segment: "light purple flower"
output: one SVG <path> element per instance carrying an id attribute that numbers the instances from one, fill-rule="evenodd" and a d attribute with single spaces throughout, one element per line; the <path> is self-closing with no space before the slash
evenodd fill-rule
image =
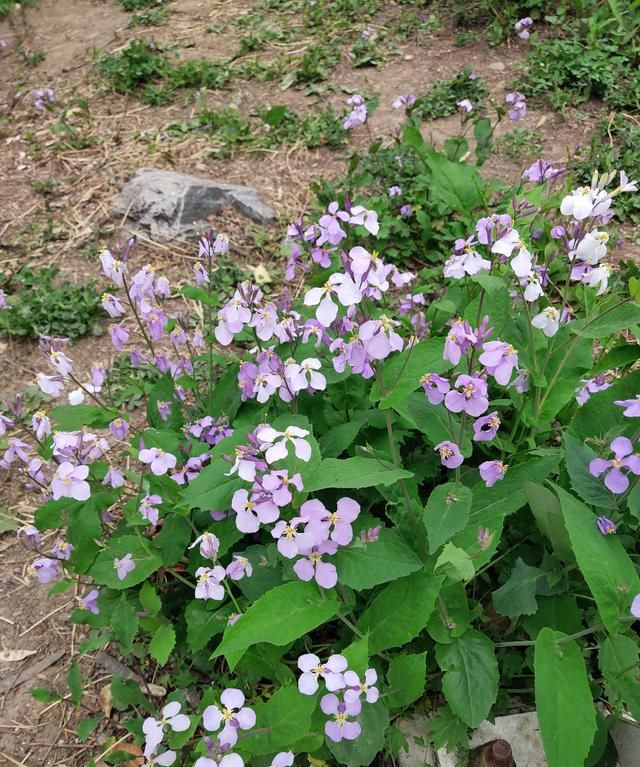
<path id="1" fill-rule="evenodd" d="M 529 28 L 533 25 L 533 21 L 531 17 L 524 17 L 518 21 L 514 24 L 514 28 L 518 34 L 521 39 L 528 39 L 530 35 Z"/>
<path id="2" fill-rule="evenodd" d="M 350 214 L 349 223 L 353 225 L 362 225 L 368 232 L 376 237 L 379 231 L 379 226 L 377 214 L 375 211 L 367 209 L 360 205 L 351 207 Z"/>
<path id="3" fill-rule="evenodd" d="M 38 440 L 42 442 L 51 432 L 51 427 L 50 420 L 44 411 L 40 410 L 35 412 L 32 418 L 32 427 Z M 0 416 L 0 424 L 2 424 L 4 416 Z M 0 428 L 0 435 L 5 432 Z M 13 425 L 12 420 L 9 424 Z"/>
<path id="4" fill-rule="evenodd" d="M 593 477 L 600 477 L 605 471 L 604 482 L 605 486 L 612 492 L 616 494 L 624 493 L 629 488 L 629 479 L 622 469 L 626 469 L 635 475 L 640 475 L 640 454 L 634 454 L 632 442 L 627 437 L 618 437 L 612 441 L 610 446 L 614 453 L 614 459 L 610 460 L 599 458 L 593 459 L 589 465 L 589 470 Z"/>
<path id="5" fill-rule="evenodd" d="M 334 295 L 341 305 L 347 307 L 358 303 L 362 298 L 361 292 L 349 275 L 342 273 L 333 273 L 322 287 L 312 288 L 306 292 L 303 303 L 307 306 L 317 306 L 316 315 L 317 320 L 325 327 L 329 327 L 336 318 L 338 313 L 338 305 L 333 301 Z"/>
<path id="6" fill-rule="evenodd" d="M 319 679 L 323 679 L 327 689 L 332 692 L 343 689 L 345 685 L 343 673 L 347 669 L 348 663 L 344 656 L 337 654 L 331 655 L 326 663 L 322 664 L 319 657 L 311 653 L 300 655 L 297 662 L 298 668 L 303 672 L 298 681 L 298 690 L 305 695 L 312 695 L 316 693 L 319 687 Z"/>
<path id="7" fill-rule="evenodd" d="M 506 94 L 505 101 L 507 105 L 509 118 L 513 121 L 518 121 L 527 115 L 526 98 L 523 94 L 517 91 Z"/>
<path id="8" fill-rule="evenodd" d="M 151 756 L 163 739 L 165 730 L 168 726 L 173 732 L 183 732 L 189 729 L 191 723 L 188 716 L 180 713 L 181 709 L 181 704 L 174 701 L 163 707 L 161 720 L 157 720 L 153 717 L 149 717 L 144 720 L 142 728 L 146 738 L 144 753 L 147 760 Z"/>
<path id="9" fill-rule="evenodd" d="M 565 168 L 554 168 L 551 163 L 547 163 L 544 159 L 539 159 L 530 166 L 522 173 L 521 178 L 535 183 L 541 184 L 548 180 L 552 180 L 567 171 Z M 554 227 L 554 229 L 562 229 L 562 227 Z M 554 235 L 552 230 L 552 237 Z"/>
<path id="10" fill-rule="evenodd" d="M 603 374 L 601 374 L 591 379 L 581 379 L 582 386 L 576 388 L 575 392 L 576 396 L 576 400 L 579 406 L 583 406 L 590 398 L 591 394 L 608 389 L 613 384 L 606 382 Z"/>
<path id="11" fill-rule="evenodd" d="M 196 599 L 208 600 L 209 599 L 220 600 L 224 599 L 225 590 L 221 583 L 226 575 L 225 569 L 219 565 L 212 568 L 201 567 L 196 570 L 195 575 L 197 579 L 197 583 L 194 595 Z"/>
<path id="12" fill-rule="evenodd" d="M 476 441 L 491 441 L 496 435 L 501 423 L 496 410 L 494 412 L 475 420 L 473 426 L 474 433 L 473 440 Z"/>
<path id="13" fill-rule="evenodd" d="M 231 507 L 236 513 L 236 526 L 242 533 L 252 533 L 257 532 L 261 524 L 273 522 L 279 518 L 279 507 L 267 496 L 262 496 L 251 493 L 245 489 L 240 489 L 234 492 L 231 503 Z"/>
<path id="14" fill-rule="evenodd" d="M 79 605 L 81 609 L 86 610 L 94 614 L 99 614 L 99 608 L 97 602 L 100 593 L 98 589 L 93 589 L 79 599 Z"/>
<path id="15" fill-rule="evenodd" d="M 486 486 L 489 487 L 493 486 L 498 481 L 503 479 L 509 466 L 498 460 L 494 460 L 492 461 L 487 461 L 480 464 L 479 469 L 480 475 L 485 482 Z"/>
<path id="16" fill-rule="evenodd" d="M 219 742 L 229 747 L 233 747 L 238 741 L 238 730 L 248 730 L 254 727 L 256 722 L 256 716 L 253 710 L 244 706 L 245 697 L 241 690 L 233 688 L 228 688 L 221 695 L 221 709 L 213 705 L 206 707 L 203 713 L 203 725 L 205 729 L 211 732 L 217 731 L 222 724 L 223 728 L 218 737 Z"/>
<path id="17" fill-rule="evenodd" d="M 351 524 L 358 516 L 361 510 L 360 505 L 354 500 L 344 496 L 338 500 L 335 512 L 329 512 L 321 501 L 314 499 L 305 502 L 300 508 L 300 515 L 304 518 L 308 518 L 314 528 L 317 524 L 325 529 L 327 537 L 343 546 L 348 545 L 353 538 L 353 530 Z"/>
<path id="18" fill-rule="evenodd" d="M 61 376 L 57 375 L 53 376 L 49 376 L 42 373 L 37 374 L 37 382 L 38 386 L 42 392 L 53 397 L 57 397 L 64 390 L 64 384 Z"/>
<path id="19" fill-rule="evenodd" d="M 351 702 L 359 699 L 364 692 L 366 703 L 375 703 L 379 697 L 379 690 L 374 686 L 377 681 L 377 672 L 372 667 L 365 672 L 364 682 L 362 682 L 357 674 L 353 671 L 346 671 L 344 675 L 344 680 L 347 687 L 344 693 L 345 702 Z"/>
<path id="20" fill-rule="evenodd" d="M 163 753 L 148 757 L 146 757 L 146 761 L 144 767 L 155 767 L 157 764 L 161 767 L 170 767 L 175 763 L 176 757 L 176 752 L 168 750 Z"/>
<path id="21" fill-rule="evenodd" d="M 308 524 L 308 520 L 301 517 L 295 517 L 289 521 L 281 520 L 276 524 L 271 532 L 273 538 L 277 539 L 277 548 L 280 554 L 289 559 L 293 558 L 302 552 L 309 549 L 324 539 L 322 532 Z M 300 531 L 297 529 L 303 525 L 306 525 L 305 529 Z"/>
<path id="22" fill-rule="evenodd" d="M 281 752 L 277 754 L 272 761 L 270 767 L 292 767 L 294 760 L 294 755 L 292 751 L 288 751 L 286 752 Z"/>
<path id="23" fill-rule="evenodd" d="M 416 100 L 414 95 L 403 95 L 395 99 L 392 104 L 393 109 L 398 109 L 402 108 L 409 109 L 414 105 Z"/>
<path id="24" fill-rule="evenodd" d="M 429 402 L 434 405 L 442 403 L 446 394 L 450 389 L 450 383 L 447 379 L 433 373 L 426 373 L 421 377 L 420 381 Z"/>
<path id="25" fill-rule="evenodd" d="M 473 105 L 471 101 L 467 98 L 457 102 L 460 112 L 467 114 L 473 112 Z"/>
<path id="26" fill-rule="evenodd" d="M 602 535 L 609 535 L 617 533 L 617 527 L 613 521 L 604 516 L 599 516 L 596 521 L 597 526 Z"/>
<path id="27" fill-rule="evenodd" d="M 113 324 L 109 326 L 109 333 L 113 346 L 117 351 L 121 351 L 129 338 L 129 331 L 123 326 L 119 324 Z"/>
<path id="28" fill-rule="evenodd" d="M 382 314 L 377 320 L 369 320 L 363 323 L 360 327 L 358 336 L 362 343 L 367 353 L 371 359 L 380 360 L 385 359 L 392 351 L 402 351 L 404 343 L 401 337 L 395 332 L 394 327 L 401 325 L 398 321 L 390 319 L 386 315 Z"/>
<path id="29" fill-rule="evenodd" d="M 318 372 L 321 368 L 321 362 L 315 358 L 308 358 L 303 360 L 299 364 L 294 362 L 286 365 L 285 372 L 285 377 L 290 389 L 294 393 L 308 389 L 319 391 L 326 390 L 326 378 L 322 373 Z"/>
<path id="30" fill-rule="evenodd" d="M 114 558 L 113 563 L 113 567 L 116 571 L 119 579 L 122 581 L 126 578 L 128 574 L 134 570 L 136 566 L 131 553 L 127 553 L 122 559 Z"/>
<path id="31" fill-rule="evenodd" d="M 338 543 L 334 541 L 325 541 L 311 548 L 311 549 L 300 552 L 305 556 L 297 561 L 292 568 L 299 578 L 304 581 L 310 581 L 313 579 L 323 588 L 333 588 L 336 584 L 338 579 L 336 567 L 331 563 L 323 561 L 323 555 L 331 555 L 335 554 L 338 548 Z"/>
<path id="32" fill-rule="evenodd" d="M 633 598 L 631 606 L 630 611 L 633 616 L 640 619 L 640 593 Z"/>
<path id="33" fill-rule="evenodd" d="M 487 393 L 487 385 L 485 379 L 478 376 L 471 376 L 463 374 L 456 379 L 455 388 L 448 392 L 445 396 L 444 402 L 447 409 L 454 413 L 458 413 L 463 411 L 474 417 L 482 415 L 488 408 L 489 403 Z"/>
<path id="34" fill-rule="evenodd" d="M 334 693 L 329 693 L 321 699 L 321 708 L 323 712 L 328 715 L 333 715 L 333 720 L 325 723 L 325 735 L 335 742 L 339 742 L 343 740 L 353 740 L 357 739 L 361 732 L 361 725 L 356 721 L 350 721 L 348 717 L 357 716 L 361 710 L 361 704 L 359 699 L 341 702 Z"/>
<path id="35" fill-rule="evenodd" d="M 216 561 L 220 545 L 220 541 L 216 535 L 205 530 L 188 548 L 192 549 L 199 545 L 199 550 L 202 557 Z"/>
<path id="36" fill-rule="evenodd" d="M 70 543 L 63 541 L 59 541 L 54 544 L 51 550 L 52 555 L 59 560 L 63 560 L 68 561 L 70 558 L 74 550 L 74 546 Z"/>
<path id="37" fill-rule="evenodd" d="M 496 382 L 504 386 L 509 383 L 513 370 L 518 368 L 518 354 L 514 347 L 499 340 L 486 342 L 483 346 L 483 352 L 478 358 L 480 363 L 485 366 L 488 373 L 494 376 Z"/>
<path id="38" fill-rule="evenodd" d="M 78 501 L 86 501 L 90 496 L 90 488 L 89 483 L 85 481 L 89 472 L 89 467 L 85 465 L 74 466 L 71 462 L 63 461 L 57 468 L 51 481 L 51 490 L 53 499 L 57 500 L 63 497 L 71 498 Z"/>
<path id="39" fill-rule="evenodd" d="M 403 204 L 400 208 L 399 212 L 401 216 L 406 217 L 410 217 L 413 213 L 413 209 L 411 205 L 409 204 Z"/>
<path id="40" fill-rule="evenodd" d="M 640 417 L 640 393 L 633 398 L 622 400 L 613 401 L 615 405 L 625 408 L 623 415 L 627 417 Z"/>
<path id="41" fill-rule="evenodd" d="M 17 540 L 26 539 L 25 544 L 28 548 L 34 550 L 38 548 L 41 540 L 41 533 L 36 526 L 29 524 L 18 529 L 17 534 Z"/>
<path id="42" fill-rule="evenodd" d="M 401 187 L 397 185 L 393 185 L 388 188 L 388 193 L 390 197 L 393 197 L 400 196 L 402 193 Z"/>
<path id="43" fill-rule="evenodd" d="M 35 576 L 40 584 L 47 584 L 59 577 L 60 576 L 58 561 L 44 557 L 36 560 L 26 568 L 29 575 Z"/>
<path id="44" fill-rule="evenodd" d="M 268 425 L 258 429 L 256 436 L 262 451 L 265 451 L 265 458 L 268 464 L 287 458 L 289 442 L 293 445 L 296 457 L 303 461 L 308 462 L 311 457 L 311 445 L 303 438 L 309 435 L 309 431 L 291 425 L 281 433 Z"/>
<path id="45" fill-rule="evenodd" d="M 144 448 L 139 451 L 138 458 L 142 464 L 150 465 L 150 470 L 154 475 L 159 476 L 166 474 L 169 470 L 175 468 L 177 461 L 175 456 L 159 448 Z"/>
<path id="46" fill-rule="evenodd" d="M 270 494 L 273 501 L 277 506 L 282 507 L 288 505 L 292 500 L 292 492 L 289 486 L 292 486 L 300 492 L 304 489 L 301 476 L 298 472 L 290 478 L 287 470 L 279 470 L 263 475 L 262 480 L 262 488 Z"/>
<path id="47" fill-rule="evenodd" d="M 457 468 L 463 463 L 464 459 L 459 449 L 458 445 L 450 441 L 446 440 L 435 446 L 434 451 L 439 452 L 442 465 L 448 468 L 453 469 Z"/>
<path id="48" fill-rule="evenodd" d="M 477 540 L 481 550 L 483 551 L 489 548 L 494 538 L 494 534 L 488 528 L 484 528 L 480 527 L 477 532 Z"/>
<path id="49" fill-rule="evenodd" d="M 250 577 L 253 571 L 253 567 L 247 558 L 233 553 L 233 560 L 226 568 L 226 575 L 232 580 L 236 581 L 240 580 L 244 577 Z"/>
<path id="50" fill-rule="evenodd" d="M 158 525 L 159 514 L 158 505 L 162 503 L 162 498 L 158 495 L 147 495 L 142 499 L 139 507 L 139 511 L 142 517 L 154 526 Z"/>

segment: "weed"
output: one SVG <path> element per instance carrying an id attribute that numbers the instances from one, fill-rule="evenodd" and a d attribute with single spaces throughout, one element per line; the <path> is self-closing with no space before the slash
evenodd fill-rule
<path id="1" fill-rule="evenodd" d="M 456 47 L 463 48 L 468 46 L 474 43 L 477 37 L 475 33 L 471 31 L 465 31 L 458 34 L 455 39 L 454 43 Z"/>
<path id="2" fill-rule="evenodd" d="M 452 78 L 438 81 L 421 97 L 417 99 L 412 112 L 424 120 L 445 117 L 458 111 L 458 102 L 464 99 L 470 99 L 476 107 L 481 104 L 487 93 L 482 77 L 471 78 L 472 72 L 468 67 Z"/>
<path id="3" fill-rule="evenodd" d="M 285 76 L 282 83 L 282 89 L 285 90 L 294 85 L 314 83 L 320 82 L 324 80 L 328 77 L 330 70 L 337 66 L 340 60 L 340 53 L 335 49 L 318 45 L 308 49 L 298 63 L 296 67 Z"/>
<path id="4" fill-rule="evenodd" d="M 168 14 L 167 9 L 163 8 L 157 8 L 141 13 L 132 15 L 131 19 L 129 23 L 129 27 L 144 26 L 160 26 L 166 22 Z"/>
<path id="5" fill-rule="evenodd" d="M 170 64 L 162 52 L 155 43 L 142 39 L 136 39 L 130 42 L 129 46 L 118 53 L 112 54 L 106 54 L 97 60 L 96 67 L 99 73 L 110 82 L 115 91 L 122 94 L 138 90 L 149 84 L 160 80 L 166 76 Z"/>
<path id="6" fill-rule="evenodd" d="M 125 11 L 138 11 L 157 7 L 163 0 L 120 0 L 120 4 Z"/>
<path id="7" fill-rule="evenodd" d="M 366 66 L 380 66 L 385 63 L 386 59 L 385 55 L 380 49 L 379 45 L 381 41 L 377 34 L 367 37 L 362 35 L 351 48 L 351 63 L 354 68 L 358 68 Z"/>
<path id="8" fill-rule="evenodd" d="M 26 8 L 35 6 L 38 0 L 0 0 L 0 19 L 6 18 L 16 6 L 20 11 Z"/>
<path id="9" fill-rule="evenodd" d="M 535 130 L 524 128 L 516 128 L 509 131 L 499 138 L 497 142 L 499 150 L 504 154 L 515 160 L 519 160 L 534 155 L 538 155 L 542 149 L 542 140 Z"/>
<path id="10" fill-rule="evenodd" d="M 34 51 L 24 48 L 19 42 L 15 47 L 16 51 L 27 66 L 35 67 L 42 63 L 46 59 L 46 54 L 42 51 Z"/>
<path id="11" fill-rule="evenodd" d="M 12 275 L 0 275 L 0 282 L 9 296 L 9 309 L 0 314 L 0 330 L 15 336 L 37 338 L 41 335 L 63 336 L 74 339 L 89 333 L 99 331 L 100 299 L 94 281 L 82 286 L 66 280 L 58 284 L 56 280 L 60 270 L 56 267 L 46 267 L 42 269 L 34 269 L 25 267 Z"/>

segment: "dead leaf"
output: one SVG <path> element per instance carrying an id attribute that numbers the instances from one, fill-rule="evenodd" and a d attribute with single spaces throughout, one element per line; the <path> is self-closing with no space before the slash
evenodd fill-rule
<path id="1" fill-rule="evenodd" d="M 165 687 L 151 683 L 145 684 L 141 684 L 140 687 L 143 692 L 147 692 L 150 696 L 155 697 L 162 698 L 167 695 L 167 691 Z"/>
<path id="2" fill-rule="evenodd" d="M 0 651 L 0 662 L 17 662 L 21 661 L 30 656 L 36 654 L 37 650 L 7 650 L 3 651 Z"/>
<path id="3" fill-rule="evenodd" d="M 111 685 L 107 684 L 100 689 L 99 695 L 100 705 L 105 717 L 109 718 L 112 710 L 112 700 Z"/>
<path id="4" fill-rule="evenodd" d="M 253 273 L 255 282 L 260 285 L 272 282 L 272 278 L 265 266 L 263 264 L 259 264 L 252 268 Z"/>

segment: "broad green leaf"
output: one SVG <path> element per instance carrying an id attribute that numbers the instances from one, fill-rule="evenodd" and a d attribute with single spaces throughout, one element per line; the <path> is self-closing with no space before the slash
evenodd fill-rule
<path id="1" fill-rule="evenodd" d="M 596 601 L 601 618 L 610 633 L 617 634 L 620 628 L 619 618 L 629 614 L 629 606 L 633 595 L 640 593 L 640 579 L 619 538 L 615 535 L 603 536 L 599 531 L 596 524 L 596 516 L 580 501 L 559 487 L 554 487 L 561 503 L 566 525 L 578 565 Z"/>
<path id="2" fill-rule="evenodd" d="M 73 704 L 78 707 L 82 698 L 83 690 L 80 667 L 75 659 L 71 664 L 68 671 L 66 679 L 71 695 L 70 698 Z"/>
<path id="3" fill-rule="evenodd" d="M 542 390 L 541 408 L 537 421 L 541 424 L 552 420 L 565 405 L 574 399 L 576 385 L 585 372 L 593 366 L 592 353 L 593 342 L 586 338 L 576 338 L 571 336 L 570 326 L 574 323 L 570 323 L 562 325 L 554 339 L 554 349 L 548 358 L 546 368 L 543 372 L 547 383 Z M 569 346 L 562 346 L 565 341 L 569 342 Z"/>
<path id="4" fill-rule="evenodd" d="M 590 339 L 605 338 L 623 329 L 627 329 L 636 324 L 640 323 L 640 305 L 630 302 L 617 305 L 617 300 L 612 299 L 607 307 L 602 307 L 594 319 L 587 321 L 577 321 L 568 324 L 573 333 Z"/>
<path id="5" fill-rule="evenodd" d="M 137 683 L 132 680 L 123 680 L 121 675 L 117 674 L 113 678 L 110 685 L 113 705 L 116 709 L 122 711 L 133 705 L 142 707 L 145 711 L 150 712 L 155 710 L 141 691 Z"/>
<path id="6" fill-rule="evenodd" d="M 427 442 L 434 446 L 445 440 L 450 439 L 451 433 L 448 418 L 445 411 L 442 407 L 431 405 L 423 392 L 415 392 L 407 397 L 401 402 L 394 405 L 394 410 L 410 422 L 412 426 L 424 434 Z M 460 446 L 464 453 L 467 441 L 466 436 Z M 455 416 L 451 416 L 455 423 Z"/>
<path id="7" fill-rule="evenodd" d="M 423 572 L 417 572 L 405 578 L 395 581 L 378 594 L 358 621 L 358 628 L 364 632 L 369 631 L 369 650 L 374 654 L 389 648 L 402 646 L 413 639 L 424 629 L 435 606 L 436 600 L 444 578 Z"/>
<path id="8" fill-rule="evenodd" d="M 83 743 L 87 741 L 104 717 L 102 716 L 97 716 L 95 717 L 85 718 L 78 723 L 76 733 L 78 740 Z"/>
<path id="9" fill-rule="evenodd" d="M 238 587 L 249 602 L 254 602 L 266 592 L 273 588 L 282 584 L 283 580 L 282 571 L 280 567 L 270 562 L 267 547 L 260 545 L 254 545 L 240 553 L 251 563 L 253 570 L 251 577 L 243 578 L 237 582 Z"/>
<path id="10" fill-rule="evenodd" d="M 606 637 L 600 647 L 598 658 L 599 667 L 607 683 L 609 700 L 613 702 L 617 699 L 621 700 L 629 710 L 636 721 L 640 720 L 640 686 L 637 679 L 638 668 L 640 668 L 640 649 L 636 641 L 628 636 L 619 635 Z"/>
<path id="11" fill-rule="evenodd" d="M 535 693 L 536 705 L 545 752 L 549 767 L 583 767 L 596 731 L 594 707 L 583 657 L 579 646 L 575 641 L 557 642 L 567 635 L 545 627 L 538 635 L 535 647 Z"/>
<path id="12" fill-rule="evenodd" d="M 380 531 L 378 542 L 362 544 L 359 541 L 347 548 L 340 549 L 334 559 L 341 583 L 358 591 L 408 575 L 422 568 L 422 562 L 414 552 L 398 535 L 394 530 L 385 528 Z"/>
<path id="13" fill-rule="evenodd" d="M 110 625 L 113 632 L 121 647 L 121 651 L 126 654 L 131 650 L 134 639 L 138 631 L 139 619 L 135 608 L 128 600 L 126 594 L 122 593 L 111 615 Z"/>
<path id="14" fill-rule="evenodd" d="M 50 412 L 50 416 L 52 420 L 56 425 L 58 430 L 65 431 L 75 431 L 80 429 L 84 426 L 99 428 L 106 428 L 111 421 L 120 416 L 119 411 L 106 409 L 96 405 L 86 404 L 78 405 L 65 405 L 54 407 Z"/>
<path id="15" fill-rule="evenodd" d="M 175 645 L 176 641 L 176 635 L 173 627 L 169 624 L 165 624 L 160 626 L 156 631 L 149 645 L 149 652 L 151 656 L 160 666 L 164 666 L 168 660 Z"/>
<path id="16" fill-rule="evenodd" d="M 238 375 L 238 366 L 234 364 L 229 368 L 215 384 L 211 401 L 211 409 L 209 414 L 215 417 L 224 416 L 232 418 L 236 415 L 241 403 L 241 392 L 238 386 L 237 373 Z"/>
<path id="17" fill-rule="evenodd" d="M 372 763 L 378 754 L 383 750 L 386 732 L 389 725 L 389 711 L 381 700 L 380 700 L 373 704 L 364 704 L 361 713 L 357 718 L 362 728 L 361 733 L 358 738 L 352 741 L 344 740 L 338 743 L 326 738 L 326 744 L 339 765 L 346 765 L 346 767 L 363 767 Z"/>
<path id="18" fill-rule="evenodd" d="M 203 649 L 214 636 L 223 632 L 227 625 L 228 616 L 234 610 L 233 606 L 226 605 L 221 608 L 212 605 L 210 610 L 207 605 L 198 600 L 193 600 L 186 606 L 185 617 L 187 632 L 187 647 L 193 652 L 197 652 Z"/>
<path id="19" fill-rule="evenodd" d="M 355 641 L 339 653 L 344 656 L 348 662 L 348 667 L 362 676 L 369 666 L 369 638 L 367 632 L 361 638 Z"/>
<path id="20" fill-rule="evenodd" d="M 314 474 L 304 483 L 305 491 L 310 492 L 331 488 L 352 489 L 382 485 L 389 486 L 402 479 L 410 479 L 413 474 L 404 470 L 390 468 L 386 468 L 377 460 L 361 457 L 354 457 L 341 460 L 333 458 L 322 460 Z"/>
<path id="21" fill-rule="evenodd" d="M 159 534 L 155 537 L 154 542 L 160 553 L 164 567 L 171 567 L 181 560 L 191 539 L 192 533 L 192 528 L 187 519 L 174 512 L 170 512 L 165 518 Z"/>
<path id="22" fill-rule="evenodd" d="M 591 475 L 589 471 L 589 464 L 591 460 L 599 456 L 586 444 L 565 431 L 564 435 L 565 449 L 565 462 L 573 490 L 586 502 L 603 508 L 616 509 L 617 503 L 614 496 L 605 486 L 601 480 Z"/>
<path id="23" fill-rule="evenodd" d="M 99 553 L 94 563 L 89 569 L 88 573 L 97 583 L 117 589 L 123 589 L 138 584 L 147 578 L 161 566 L 162 562 L 158 553 L 152 549 L 149 541 L 146 548 L 136 536 L 125 535 L 114 539 Z M 114 558 L 123 559 L 128 553 L 131 554 L 136 567 L 121 581 L 114 567 Z"/>
<path id="24" fill-rule="evenodd" d="M 296 687 L 281 687 L 271 696 L 267 702 L 256 705 L 255 712 L 261 729 L 265 728 L 269 731 L 253 735 L 249 733 L 238 745 L 241 750 L 253 755 L 271 754 L 289 747 L 308 733 L 311 725 L 312 715 L 317 704 L 316 696 L 306 696 L 301 694 Z"/>
<path id="25" fill-rule="evenodd" d="M 440 574 L 444 574 L 450 582 L 463 581 L 469 580 L 475 573 L 475 569 L 474 564 L 467 552 L 451 543 L 447 543 L 438 557 L 435 564 L 435 570 L 439 570 Z"/>
<path id="26" fill-rule="evenodd" d="M 467 726 L 451 710 L 448 706 L 444 705 L 439 708 L 437 712 L 428 722 L 428 729 L 429 737 L 436 749 L 445 747 L 448 752 L 453 753 L 459 747 L 467 749 L 469 741 L 469 735 Z"/>
<path id="27" fill-rule="evenodd" d="M 180 492 L 181 502 L 187 509 L 199 508 L 205 510 L 224 510 L 229 509 L 234 492 L 243 487 L 245 483 L 234 474 L 230 477 L 227 475 L 231 468 L 230 464 L 218 456 L 212 458 L 211 463 L 202 470 L 196 479 L 191 482 Z M 233 454 L 233 446 L 229 446 L 230 454 Z"/>
<path id="28" fill-rule="evenodd" d="M 427 630 L 430 636 L 438 643 L 449 644 L 466 632 L 471 622 L 470 608 L 464 584 L 460 582 L 445 585 L 441 590 L 438 599 L 438 609 L 433 611 L 427 625 Z"/>
<path id="29" fill-rule="evenodd" d="M 522 615 L 531 615 L 536 612 L 537 608 L 536 594 L 539 581 L 547 576 L 547 572 L 538 568 L 527 565 L 522 559 L 518 558 L 509 579 L 493 593 L 493 603 L 496 610 L 499 614 L 509 617 L 516 617 Z"/>
<path id="30" fill-rule="evenodd" d="M 429 544 L 429 553 L 433 554 L 438 548 L 466 526 L 469 516 L 472 500 L 472 492 L 468 487 L 454 483 L 448 483 L 437 487 L 431 492 L 424 510 L 424 522 L 427 532 Z"/>
<path id="31" fill-rule="evenodd" d="M 470 629 L 452 643 L 436 645 L 436 657 L 438 664 L 444 673 L 442 684 L 444 693 L 451 710 L 470 727 L 477 727 L 488 715 L 497 697 L 499 674 L 497 661 L 495 657 L 493 642 L 483 633 Z"/>
<path id="32" fill-rule="evenodd" d="M 94 561 L 99 551 L 99 547 L 96 542 L 102 535 L 102 529 L 99 510 L 107 508 L 113 501 L 113 497 L 107 493 L 98 493 L 86 502 L 70 508 L 67 535 L 68 540 L 74 547 L 72 560 L 78 573 L 85 573 Z"/>
<path id="33" fill-rule="evenodd" d="M 383 409 L 387 409 L 403 402 L 406 397 L 421 386 L 421 377 L 428 372 L 441 373 L 449 367 L 449 363 L 443 359 L 444 339 L 440 338 L 430 338 L 408 348 L 398 355 L 393 357 L 382 365 L 382 376 L 385 394 L 383 394 L 378 381 L 374 382 L 371 390 L 370 399 L 374 402 L 380 402 L 379 407 Z"/>
<path id="34" fill-rule="evenodd" d="M 559 501 L 552 491 L 542 485 L 525 480 L 523 487 L 527 501 L 539 528 L 547 538 L 552 545 L 555 553 L 563 562 L 573 562 L 574 558 Z"/>
<path id="35" fill-rule="evenodd" d="M 233 625 L 227 628 L 222 641 L 213 653 L 213 659 L 262 642 L 281 646 L 308 633 L 335 616 L 341 605 L 329 592 L 322 596 L 315 584 L 298 581 L 294 581 L 279 586 L 267 592 L 248 608 L 245 614 Z"/>
<path id="36" fill-rule="evenodd" d="M 324 458 L 337 458 L 342 452 L 353 444 L 355 439 L 360 431 L 366 424 L 365 420 L 359 421 L 352 420 L 334 427 L 325 432 L 318 441 L 321 453 Z"/>
<path id="37" fill-rule="evenodd" d="M 426 677 L 426 652 L 416 654 L 401 654 L 391 660 L 387 673 L 387 679 L 390 690 L 384 701 L 391 708 L 401 708 L 410 704 L 417 700 L 424 694 Z"/>
<path id="38" fill-rule="evenodd" d="M 538 608 L 535 614 L 524 618 L 522 622 L 525 629 L 531 637 L 535 639 L 540 631 L 546 627 L 569 634 L 579 632 L 583 627 L 583 612 L 578 606 L 575 596 L 563 594 L 546 597 L 542 596 L 538 597 Z"/>
<path id="39" fill-rule="evenodd" d="M 612 438 L 621 434 L 625 428 L 629 426 L 630 419 L 624 417 L 622 408 L 613 404 L 617 400 L 622 400 L 633 398 L 640 390 L 640 370 L 637 370 L 615 381 L 612 386 L 605 390 L 593 394 L 584 406 L 578 409 L 569 425 L 568 431 L 579 440 L 589 437 L 599 439 Z M 635 355 L 635 362 L 638 357 L 638 347 L 634 345 Z"/>
<path id="40" fill-rule="evenodd" d="M 139 599 L 142 607 L 148 616 L 152 617 L 156 615 L 160 612 L 162 605 L 161 600 L 154 587 L 150 581 L 146 581 L 143 585 L 139 593 Z"/>

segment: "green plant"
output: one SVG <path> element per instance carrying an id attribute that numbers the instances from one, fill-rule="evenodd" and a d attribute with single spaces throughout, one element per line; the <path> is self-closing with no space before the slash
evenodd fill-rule
<path id="1" fill-rule="evenodd" d="M 466 68 L 452 78 L 438 81 L 422 96 L 417 99 L 412 113 L 424 120 L 438 119 L 455 113 L 459 110 L 458 102 L 464 99 L 470 99 L 476 108 L 480 107 L 487 93 L 483 79 L 477 76 L 472 79 L 472 72 L 470 68 Z"/>
<path id="2" fill-rule="evenodd" d="M 155 8 L 157 8 L 158 4 L 164 0 L 119 0 L 120 4 L 124 10 L 129 12 Z"/>
<path id="3" fill-rule="evenodd" d="M 3 288 L 8 294 L 8 309 L 0 312 L 0 330 L 11 335 L 38 338 L 42 335 L 67 337 L 73 339 L 78 338 L 89 333 L 99 333 L 100 299 L 93 282 L 83 285 L 57 279 L 60 273 L 58 267 L 47 267 L 40 269 L 24 267 L 18 271 L 0 279 Z"/>
<path id="4" fill-rule="evenodd" d="M 96 61 L 96 69 L 111 84 L 115 91 L 122 94 L 134 91 L 161 80 L 166 76 L 169 70 L 169 63 L 163 52 L 154 42 L 141 39 L 134 39 L 128 46 L 118 53 L 110 54 L 105 54 Z"/>
<path id="5" fill-rule="evenodd" d="M 521 160 L 528 157 L 534 156 L 538 156 L 542 149 L 542 141 L 538 132 L 532 129 L 524 128 L 515 128 L 506 132 L 498 139 L 497 144 L 499 150 L 514 160 Z M 592 167 L 602 167 L 598 165 Z"/>
<path id="6" fill-rule="evenodd" d="M 129 27 L 144 26 L 158 26 L 163 24 L 167 21 L 168 12 L 166 8 L 154 8 L 154 9 L 141 13 L 133 14 L 129 23 Z"/>
<path id="7" fill-rule="evenodd" d="M 309 48 L 296 64 L 295 68 L 286 74 L 282 82 L 282 87 L 284 91 L 293 85 L 318 83 L 326 79 L 330 71 L 340 62 L 340 52 L 320 44 Z"/>
<path id="8" fill-rule="evenodd" d="M 27 66 L 36 67 L 44 61 L 46 57 L 46 53 L 43 51 L 35 51 L 25 48 L 21 43 L 17 43 L 15 48 L 21 58 Z"/>
<path id="9" fill-rule="evenodd" d="M 33 7 L 37 4 L 37 0 L 0 0 L 0 19 L 6 18 L 17 6 L 21 10 L 28 8 Z"/>

